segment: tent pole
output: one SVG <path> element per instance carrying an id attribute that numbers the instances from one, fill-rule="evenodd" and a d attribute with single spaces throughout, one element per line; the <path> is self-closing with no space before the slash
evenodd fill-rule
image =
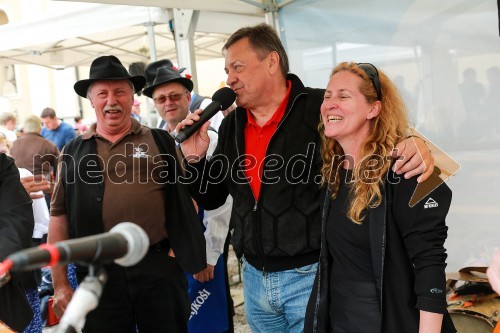
<path id="1" fill-rule="evenodd" d="M 177 51 L 178 67 L 186 67 L 190 70 L 194 87 L 194 91 L 198 91 L 197 73 L 194 50 L 194 34 L 198 20 L 199 15 L 199 11 L 183 9 L 173 9 L 174 18 L 173 22 L 175 41 Z"/>
<path id="2" fill-rule="evenodd" d="M 83 113 L 83 111 L 82 98 L 80 97 L 77 98 L 78 102 L 79 110 L 79 114 L 81 118 L 84 118 Z M 79 68 L 78 66 L 74 66 L 75 77 L 76 81 L 80 81 Z"/>
<path id="3" fill-rule="evenodd" d="M 265 17 L 266 23 L 274 27 L 277 32 L 279 33 L 280 29 L 280 27 L 278 15 L 278 10 L 279 8 L 275 0 L 264 0 L 263 2 L 265 14 Z"/>
<path id="4" fill-rule="evenodd" d="M 147 24 L 148 40 L 150 52 L 150 62 L 153 62 L 157 60 L 157 54 L 155 40 L 154 23 L 150 22 Z"/>
<path id="5" fill-rule="evenodd" d="M 150 52 L 150 62 L 153 62 L 157 60 L 157 54 L 155 41 L 155 37 L 154 26 L 156 24 L 151 21 L 150 8 L 148 8 L 148 13 L 149 21 L 145 25 L 147 28 L 148 37 L 148 41 Z"/>

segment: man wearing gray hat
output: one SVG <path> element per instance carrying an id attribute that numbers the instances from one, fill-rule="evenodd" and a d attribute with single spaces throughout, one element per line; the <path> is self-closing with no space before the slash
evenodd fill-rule
<path id="1" fill-rule="evenodd" d="M 130 117 L 134 94 L 144 86 L 146 79 L 142 76 L 131 76 L 115 56 L 103 56 L 94 60 L 90 68 L 89 78 L 75 83 L 74 88 L 78 95 L 88 99 L 95 110 L 97 121 L 89 130 L 66 145 L 59 159 L 59 173 L 52 200 L 48 243 L 104 233 L 123 221 L 130 221 L 142 227 L 148 235 L 151 246 L 144 258 L 136 265 L 125 268 L 114 263 L 103 266 L 108 276 L 98 307 L 88 314 L 83 332 L 186 332 L 190 308 L 184 271 L 195 274 L 206 268 L 205 242 L 193 203 L 185 186 L 177 181 L 181 171 L 173 139 L 165 131 L 146 128 Z M 61 318 L 73 294 L 66 277 L 66 268 L 57 266 L 52 269 L 54 289 L 54 311 Z M 77 274 L 80 281 L 85 275 L 85 267 L 77 266 Z"/>

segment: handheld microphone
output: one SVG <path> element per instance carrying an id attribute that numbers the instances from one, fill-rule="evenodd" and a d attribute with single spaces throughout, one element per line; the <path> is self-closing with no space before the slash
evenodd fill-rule
<path id="1" fill-rule="evenodd" d="M 215 92 L 212 97 L 212 101 L 203 111 L 200 116 L 200 119 L 193 124 L 185 127 L 175 136 L 175 140 L 179 143 L 183 142 L 187 139 L 194 133 L 207 121 L 211 118 L 219 111 L 225 110 L 231 106 L 234 102 L 236 98 L 236 95 L 234 91 L 228 87 L 223 87 Z"/>
<path id="2" fill-rule="evenodd" d="M 37 247 L 19 251 L 6 258 L 4 262 L 8 262 L 11 271 L 27 271 L 47 266 L 54 266 L 58 264 L 65 264 L 71 262 L 98 263 L 105 263 L 113 260 L 118 264 L 122 266 L 132 266 L 139 262 L 144 256 L 148 250 L 149 246 L 149 238 L 143 229 L 139 226 L 130 222 L 122 222 L 114 227 L 107 233 L 58 242 L 53 244 L 43 244 Z"/>

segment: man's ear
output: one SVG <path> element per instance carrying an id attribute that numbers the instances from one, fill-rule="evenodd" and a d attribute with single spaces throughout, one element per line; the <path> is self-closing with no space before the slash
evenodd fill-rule
<path id="1" fill-rule="evenodd" d="M 280 58 L 277 52 L 275 51 L 273 51 L 269 53 L 268 58 L 268 66 L 269 74 L 271 74 L 271 75 L 275 73 L 279 70 L 279 66 Z"/>
<path id="2" fill-rule="evenodd" d="M 373 103 L 369 112 L 367 115 L 367 119 L 371 119 L 376 117 L 379 115 L 381 108 L 381 102 L 377 100 Z"/>

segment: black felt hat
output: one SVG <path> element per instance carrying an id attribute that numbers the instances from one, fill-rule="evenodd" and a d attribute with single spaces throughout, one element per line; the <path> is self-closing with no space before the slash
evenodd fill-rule
<path id="1" fill-rule="evenodd" d="M 87 91 L 91 83 L 98 80 L 119 80 L 128 79 L 133 83 L 135 92 L 140 91 L 144 86 L 146 82 L 146 78 L 143 75 L 131 76 L 126 69 L 119 60 L 119 59 L 114 56 L 102 56 L 95 59 L 90 66 L 89 79 L 77 81 L 74 85 L 74 89 L 77 94 L 82 97 L 87 97 Z"/>
<path id="2" fill-rule="evenodd" d="M 173 63 L 168 59 L 163 59 L 151 63 L 147 65 L 144 71 L 145 73 L 146 81 L 146 85 L 148 86 L 152 85 L 157 73 L 157 69 L 161 67 L 167 66 L 168 67 L 174 67 Z M 182 73 L 185 69 L 186 68 L 182 68 L 178 73 Z"/>
<path id="3" fill-rule="evenodd" d="M 165 66 L 157 68 L 156 74 L 152 82 L 148 87 L 143 90 L 143 94 L 151 98 L 153 93 L 154 89 L 160 85 L 171 82 L 178 82 L 187 88 L 191 92 L 193 88 L 193 82 L 189 79 L 181 76 L 180 72 L 172 67 L 168 66 Z M 146 73 L 148 70 L 146 67 Z"/>

